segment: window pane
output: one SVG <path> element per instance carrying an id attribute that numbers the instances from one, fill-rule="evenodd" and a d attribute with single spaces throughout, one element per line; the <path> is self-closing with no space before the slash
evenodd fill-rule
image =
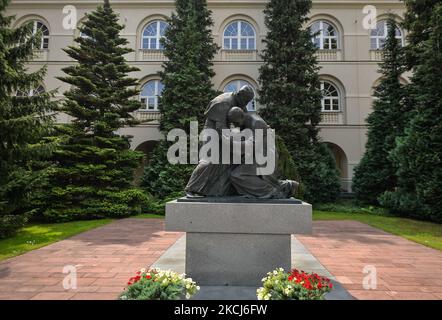
<path id="1" fill-rule="evenodd" d="M 384 48 L 386 39 L 382 38 L 380 38 L 379 41 L 379 49 L 380 49 Z"/>
<path id="2" fill-rule="evenodd" d="M 143 41 L 142 48 L 144 49 L 148 49 L 149 47 L 149 39 L 144 38 Z"/>
<path id="3" fill-rule="evenodd" d="M 44 38 L 43 41 L 43 49 L 48 49 L 49 45 L 49 40 L 48 38 Z"/>
<path id="4" fill-rule="evenodd" d="M 235 50 L 238 49 L 238 42 L 236 38 L 232 38 L 234 39 L 231 39 L 231 48 L 229 48 Z"/>
<path id="5" fill-rule="evenodd" d="M 242 38 L 241 40 L 241 44 L 240 49 L 244 50 L 247 49 L 247 40 L 246 38 Z"/>
<path id="6" fill-rule="evenodd" d="M 251 25 L 243 21 L 242 23 L 241 21 L 241 35 L 244 36 L 255 36 L 255 33 Z"/>
<path id="7" fill-rule="evenodd" d="M 148 98 L 148 109 L 151 110 L 155 109 L 155 98 L 151 97 L 152 98 Z"/>
<path id="8" fill-rule="evenodd" d="M 154 38 L 150 38 L 149 40 L 149 44 L 148 48 L 151 49 L 156 49 L 156 45 L 157 41 L 156 40 L 158 39 Z"/>
<path id="9" fill-rule="evenodd" d="M 330 100 L 326 99 L 324 101 L 324 110 L 326 111 L 330 111 Z"/>
<path id="10" fill-rule="evenodd" d="M 248 42 L 249 44 L 249 49 L 251 50 L 255 50 L 255 42 L 253 38 L 249 38 Z"/>
<path id="11" fill-rule="evenodd" d="M 224 36 L 238 36 L 238 22 L 233 22 L 227 27 L 224 33 Z"/>
<path id="12" fill-rule="evenodd" d="M 224 49 L 231 49 L 230 46 L 230 39 L 225 38 L 224 41 Z"/>

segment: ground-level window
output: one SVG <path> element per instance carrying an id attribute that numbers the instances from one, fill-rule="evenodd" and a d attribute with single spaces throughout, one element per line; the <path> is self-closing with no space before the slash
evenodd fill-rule
<path id="1" fill-rule="evenodd" d="M 159 99 L 158 99 L 162 92 L 164 88 L 164 85 L 159 81 L 161 80 L 151 80 L 144 84 L 142 88 L 140 96 L 140 100 L 145 106 L 145 110 L 155 111 L 158 110 L 158 103 Z"/>
<path id="2" fill-rule="evenodd" d="M 246 85 L 253 87 L 248 81 L 244 80 L 234 80 L 230 82 L 224 87 L 223 92 L 227 93 L 228 92 L 235 92 L 239 91 L 240 88 Z M 254 99 L 247 105 L 247 109 L 250 111 L 255 111 L 255 99 Z M 256 98 L 256 94 L 255 92 L 255 96 Z"/>
<path id="3" fill-rule="evenodd" d="M 321 81 L 321 85 L 320 83 L 322 94 L 323 94 L 321 102 L 322 106 L 322 111 L 325 112 L 337 112 L 341 111 L 340 102 L 340 97 L 339 92 L 335 85 L 327 81 Z"/>

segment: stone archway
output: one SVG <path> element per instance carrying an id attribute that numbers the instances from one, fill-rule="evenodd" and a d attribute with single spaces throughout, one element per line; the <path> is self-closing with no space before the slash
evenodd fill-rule
<path id="1" fill-rule="evenodd" d="M 329 142 L 325 142 L 325 143 L 331 152 L 335 161 L 336 165 L 337 168 L 340 174 L 341 182 L 341 190 L 344 192 L 351 192 L 348 175 L 348 162 L 347 157 L 345 153 L 341 147 L 336 144 Z"/>
<path id="2" fill-rule="evenodd" d="M 134 184 L 138 186 L 139 186 L 144 173 L 144 169 L 149 160 L 149 155 L 153 150 L 156 145 L 157 145 L 158 141 L 153 140 L 149 140 L 142 143 L 135 148 L 135 151 L 139 151 L 144 153 L 144 158 L 142 162 L 139 167 L 135 170 L 134 175 Z"/>

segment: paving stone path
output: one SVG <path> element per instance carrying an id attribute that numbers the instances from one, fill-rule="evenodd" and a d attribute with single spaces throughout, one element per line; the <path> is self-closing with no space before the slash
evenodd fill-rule
<path id="1" fill-rule="evenodd" d="M 314 235 L 297 237 L 309 250 L 348 291 L 357 299 L 442 299 L 442 252 L 385 232 L 356 221 L 314 221 Z M 377 276 L 377 289 L 365 290 L 363 286 L 363 278 L 373 274 L 374 269 Z M 371 283 L 367 277 L 367 284 Z M 363 272 L 365 267 L 367 273 Z"/>
<path id="2" fill-rule="evenodd" d="M 83 233 L 70 238 L 7 260 L 0 263 L 0 299 L 116 299 L 127 283 L 128 279 L 140 268 L 148 266 L 158 259 L 164 251 L 172 245 L 182 234 L 164 231 L 164 219 L 124 219 Z M 68 275 L 63 273 L 63 268 L 70 265 L 76 267 L 77 273 L 77 289 L 64 290 L 63 285 L 63 279 Z"/>
<path id="3" fill-rule="evenodd" d="M 4 261 L 0 263 L 0 299 L 116 299 L 125 286 L 129 277 L 142 267 L 150 266 L 184 234 L 164 231 L 164 221 L 160 219 L 123 219 L 73 237 Z M 415 243 L 355 221 L 314 221 L 314 232 L 312 236 L 297 236 L 297 238 L 336 279 L 357 299 L 442 299 L 442 252 Z M 375 290 L 364 290 L 363 285 L 364 274 L 363 269 L 367 266 L 375 266 L 377 275 L 377 286 Z M 77 289 L 63 289 L 63 281 L 68 274 L 63 273 L 64 266 L 75 266 L 77 274 Z M 374 269 L 368 267 L 372 275 Z"/>

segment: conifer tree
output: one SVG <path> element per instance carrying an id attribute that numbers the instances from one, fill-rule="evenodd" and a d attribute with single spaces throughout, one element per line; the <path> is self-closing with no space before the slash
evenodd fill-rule
<path id="1" fill-rule="evenodd" d="M 139 70 L 127 64 L 124 55 L 133 51 L 125 46 L 129 42 L 119 35 L 123 27 L 118 22 L 118 17 L 111 7 L 109 1 L 105 0 L 103 5 L 98 7 L 96 11 L 86 14 L 86 20 L 80 29 L 83 36 L 74 40 L 79 45 L 67 47 L 64 51 L 78 63 L 62 69 L 67 75 L 59 79 L 72 86 L 65 94 L 66 99 L 62 111 L 74 118 L 73 122 L 59 126 L 60 147 L 54 153 L 54 162 L 56 166 L 51 174 L 47 190 L 40 199 L 44 218 L 51 220 L 62 220 L 85 219 L 108 217 L 120 217 L 140 213 L 147 197 L 142 191 L 132 186 L 134 172 L 144 154 L 130 150 L 129 137 L 116 134 L 119 128 L 137 123 L 130 113 L 142 107 L 141 103 L 135 99 L 139 92 L 136 88 L 137 79 L 129 77 L 128 73 Z"/>
<path id="2" fill-rule="evenodd" d="M 414 68 L 415 72 L 412 78 L 413 93 L 416 104 L 413 116 L 405 132 L 405 136 L 398 139 L 396 148 L 391 155 L 398 166 L 397 174 L 399 178 L 398 187 L 395 191 L 385 193 L 380 199 L 381 204 L 389 208 L 394 212 L 419 218 L 442 222 L 442 213 L 440 209 L 442 205 L 442 125 L 442 32 L 442 3 L 437 3 L 431 10 L 432 14 L 427 24 L 421 20 L 419 24 L 422 28 L 423 24 L 428 36 L 419 44 L 420 48 L 417 54 L 417 62 Z M 410 12 L 408 16 L 419 16 Z"/>
<path id="3" fill-rule="evenodd" d="M 159 109 L 161 114 L 160 129 L 166 137 L 169 130 L 176 128 L 182 129 L 189 133 L 190 121 L 198 121 L 200 128 L 203 123 L 203 115 L 208 103 L 218 94 L 213 88 L 211 80 L 214 75 L 212 60 L 219 47 L 213 42 L 211 30 L 213 23 L 210 10 L 208 10 L 206 0 L 175 0 L 176 10 L 168 21 L 168 27 L 165 34 L 164 45 L 164 53 L 168 60 L 163 65 L 163 69 L 160 73 L 161 80 L 165 87 L 159 102 Z M 171 165 L 167 159 L 167 151 L 171 143 L 166 141 L 161 141 L 154 149 L 144 175 L 142 185 L 153 195 L 163 198 L 175 192 L 182 192 L 192 172 L 194 165 Z"/>
<path id="4" fill-rule="evenodd" d="M 380 72 L 382 77 L 374 92 L 375 100 L 373 104 L 373 112 L 368 116 L 367 121 L 369 128 L 365 154 L 356 168 L 353 180 L 353 189 L 358 200 L 368 203 L 377 204 L 377 198 L 386 191 L 391 191 L 395 188 L 397 183 L 396 170 L 395 166 L 388 154 L 395 148 L 395 139 L 403 134 L 409 115 L 408 104 L 404 103 L 404 86 L 400 83 L 400 78 L 405 69 L 403 65 L 404 61 L 403 49 L 400 42 L 396 38 L 395 31 L 397 27 L 393 17 L 390 17 L 387 22 L 388 30 L 387 38 L 383 50 L 383 61 L 380 65 Z"/>
<path id="5" fill-rule="evenodd" d="M 335 199 L 339 192 L 340 187 L 338 173 L 330 152 L 318 139 L 318 125 L 321 119 L 321 94 L 317 62 L 315 55 L 316 49 L 311 40 L 310 31 L 305 29 L 304 25 L 308 20 L 307 16 L 312 6 L 312 1 L 270 0 L 265 10 L 265 22 L 268 32 L 265 40 L 266 48 L 263 53 L 264 64 L 260 69 L 260 79 L 261 89 L 259 93 L 260 102 L 265 106 L 260 113 L 269 124 L 284 141 L 297 167 L 297 171 L 305 188 L 305 198 L 310 201 L 320 202 L 331 201 Z"/>
<path id="6" fill-rule="evenodd" d="M 0 238 L 11 235 L 22 226 L 31 210 L 30 203 L 30 195 L 35 191 L 45 174 L 41 162 L 50 155 L 53 146 L 42 138 L 50 132 L 52 125 L 51 112 L 56 109 L 57 104 L 51 101 L 53 92 L 30 95 L 28 93 L 42 84 L 46 72 L 45 68 L 29 73 L 25 64 L 33 58 L 33 50 L 40 42 L 40 34 L 33 34 L 32 24 L 28 24 L 15 28 L 10 27 L 15 17 L 4 15 L 4 11 L 9 3 L 9 0 L 0 0 Z"/>

